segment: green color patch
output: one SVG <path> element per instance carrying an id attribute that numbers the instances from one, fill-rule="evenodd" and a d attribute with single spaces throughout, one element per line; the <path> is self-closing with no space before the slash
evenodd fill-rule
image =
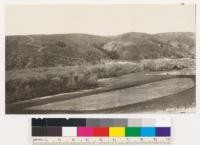
<path id="1" fill-rule="evenodd" d="M 125 136 L 128 137 L 136 137 L 140 136 L 140 127 L 126 127 L 125 132 Z"/>

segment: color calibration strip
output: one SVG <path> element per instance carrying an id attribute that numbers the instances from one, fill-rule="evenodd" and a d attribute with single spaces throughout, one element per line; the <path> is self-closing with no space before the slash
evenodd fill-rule
<path id="1" fill-rule="evenodd" d="M 171 120 L 161 119 L 151 119 L 147 118 L 143 119 L 89 119 L 79 118 L 75 119 L 55 118 L 47 118 L 45 119 L 32 119 L 32 136 L 35 137 L 170 137 L 171 135 Z"/>

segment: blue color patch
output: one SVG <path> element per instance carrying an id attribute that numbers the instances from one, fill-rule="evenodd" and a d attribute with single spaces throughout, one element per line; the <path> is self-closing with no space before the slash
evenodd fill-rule
<path id="1" fill-rule="evenodd" d="M 140 136 L 143 137 L 155 137 L 156 135 L 156 128 L 154 127 L 141 127 L 140 132 Z"/>

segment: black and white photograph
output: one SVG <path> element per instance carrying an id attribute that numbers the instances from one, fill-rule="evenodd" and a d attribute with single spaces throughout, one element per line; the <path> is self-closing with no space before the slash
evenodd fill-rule
<path id="1" fill-rule="evenodd" d="M 196 4 L 181 4 L 83 4 L 43 5 L 6 5 L 5 11 L 5 106 L 6 114 L 98 114 L 102 113 L 109 114 L 125 114 L 148 113 L 154 114 L 181 113 L 196 113 Z"/>

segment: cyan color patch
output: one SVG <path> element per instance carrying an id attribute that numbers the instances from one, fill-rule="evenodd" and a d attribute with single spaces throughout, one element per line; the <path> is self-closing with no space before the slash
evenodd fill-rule
<path id="1" fill-rule="evenodd" d="M 140 132 L 140 136 L 143 137 L 155 137 L 156 135 L 156 128 L 154 127 L 141 127 Z"/>

